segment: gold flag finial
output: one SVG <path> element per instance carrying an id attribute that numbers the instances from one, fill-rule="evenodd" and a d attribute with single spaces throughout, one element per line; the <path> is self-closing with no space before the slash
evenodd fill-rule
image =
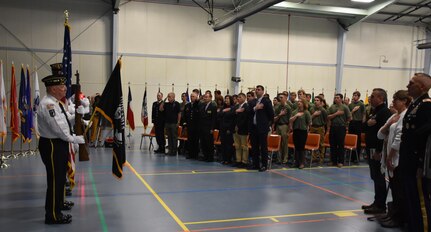
<path id="1" fill-rule="evenodd" d="M 65 10 L 64 13 L 65 19 L 65 23 L 67 23 L 69 18 L 69 14 L 68 10 Z"/>

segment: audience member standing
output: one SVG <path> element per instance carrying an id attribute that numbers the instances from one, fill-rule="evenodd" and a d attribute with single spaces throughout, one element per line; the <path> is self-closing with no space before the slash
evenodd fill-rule
<path id="1" fill-rule="evenodd" d="M 300 98 L 297 102 L 297 109 L 293 111 L 292 115 L 293 115 L 290 119 L 290 127 L 293 132 L 293 140 L 295 147 L 295 155 L 296 167 L 300 169 L 304 168 L 305 156 L 305 146 L 307 138 L 309 126 L 311 123 L 311 116 L 308 110 L 308 101 L 304 98 Z"/>
<path id="2" fill-rule="evenodd" d="M 249 114 L 249 124 L 253 158 L 253 169 L 257 169 L 262 172 L 267 171 L 268 157 L 267 138 L 270 126 L 272 123 L 274 117 L 274 113 L 272 105 L 271 100 L 263 96 L 264 92 L 264 86 L 258 85 L 255 90 L 257 98 L 250 101 L 248 110 Z"/>
<path id="3" fill-rule="evenodd" d="M 400 174 L 402 177 L 402 184 L 406 198 L 407 219 L 409 231 L 430 231 L 431 222 L 430 221 L 430 203 L 429 199 L 430 193 L 430 181 L 429 176 L 424 176 L 424 170 L 428 170 L 431 164 L 425 162 L 426 158 L 429 160 L 425 155 L 426 142 L 429 135 L 429 126 L 431 122 L 431 100 L 428 94 L 431 86 L 431 78 L 428 74 L 422 73 L 415 73 L 407 86 L 409 95 L 414 99 L 408 108 L 403 120 L 403 125 L 400 149 L 400 157 L 399 164 Z"/>
<path id="4" fill-rule="evenodd" d="M 165 114 L 165 127 L 168 139 L 168 155 L 173 156 L 177 155 L 178 141 L 178 127 L 181 119 L 180 104 L 176 101 L 175 100 L 175 93 L 172 92 L 168 94 L 168 102 L 164 103 L 161 104 L 160 111 L 163 111 Z"/>
<path id="5" fill-rule="evenodd" d="M 247 137 L 248 133 L 248 124 L 247 111 L 248 105 L 245 101 L 246 95 L 242 93 L 238 93 L 238 104 L 234 107 L 235 117 L 235 127 L 234 142 L 236 153 L 236 167 L 245 167 L 248 165 L 249 153 Z"/>
<path id="6" fill-rule="evenodd" d="M 158 145 L 158 149 L 153 152 L 160 153 L 165 153 L 165 135 L 164 131 L 165 125 L 164 112 L 159 110 L 163 101 L 163 93 L 159 92 L 157 94 L 157 101 L 154 102 L 152 106 L 152 121 L 153 125 L 155 128 L 155 132 L 156 140 Z"/>
<path id="7" fill-rule="evenodd" d="M 352 100 L 350 104 L 348 105 L 352 115 L 352 119 L 349 123 L 349 129 L 348 127 L 349 134 L 353 134 L 357 135 L 357 146 L 356 153 L 359 155 L 361 152 L 361 140 L 362 126 L 365 114 L 365 108 L 364 104 L 360 101 L 360 97 L 361 95 L 359 91 L 355 91 L 352 96 Z M 356 156 L 352 156 L 352 161 L 357 162 L 359 161 L 357 159 L 356 161 Z"/>
<path id="8" fill-rule="evenodd" d="M 214 146 L 213 131 L 215 126 L 217 113 L 216 105 L 211 101 L 212 97 L 211 92 L 204 94 L 203 101 L 200 105 L 200 119 L 199 117 L 200 125 L 200 138 L 202 150 L 204 157 L 203 159 L 208 162 L 214 162 Z"/>
<path id="9" fill-rule="evenodd" d="M 374 183 L 374 187 L 375 195 L 373 204 L 363 207 L 366 214 L 374 214 L 385 213 L 386 209 L 386 188 L 385 175 L 380 170 L 380 163 L 383 146 L 383 140 L 377 138 L 377 134 L 379 130 L 385 123 L 391 115 L 391 113 L 386 105 L 387 97 L 386 91 L 380 88 L 375 88 L 370 96 L 370 103 L 372 107 L 371 115 L 370 115 L 365 127 L 366 137 L 366 148 L 367 152 L 371 178 Z"/>
<path id="10" fill-rule="evenodd" d="M 334 98 L 334 103 L 328 110 L 328 118 L 330 126 L 329 137 L 330 142 L 331 160 L 333 166 L 337 165 L 338 167 L 342 167 L 344 163 L 344 143 L 346 132 L 346 127 L 348 122 L 351 118 L 351 113 L 347 106 L 343 104 L 343 94 L 336 94 Z"/>
<path id="11" fill-rule="evenodd" d="M 279 103 L 275 108 L 275 115 L 274 119 L 275 129 L 276 133 L 281 136 L 281 144 L 280 151 L 278 154 L 277 161 L 278 163 L 287 164 L 288 160 L 288 147 L 289 125 L 289 120 L 292 114 L 292 112 L 291 108 L 287 103 L 287 97 L 286 95 L 282 93 L 283 94 L 279 94 Z"/>

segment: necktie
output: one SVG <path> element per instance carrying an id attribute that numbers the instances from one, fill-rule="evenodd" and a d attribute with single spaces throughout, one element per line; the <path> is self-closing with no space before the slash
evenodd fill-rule
<path id="1" fill-rule="evenodd" d="M 72 128 L 67 115 L 64 108 L 62 103 L 60 102 L 59 101 L 59 105 L 63 114 L 65 115 L 67 121 L 68 127 L 69 125 L 69 129 L 71 136 L 73 133 Z"/>

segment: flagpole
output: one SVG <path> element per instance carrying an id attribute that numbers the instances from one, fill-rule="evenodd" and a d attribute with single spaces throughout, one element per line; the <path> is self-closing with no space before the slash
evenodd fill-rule
<path id="1" fill-rule="evenodd" d="M 128 123 L 128 135 L 127 136 L 129 141 L 128 146 L 129 150 L 131 148 L 130 143 L 131 145 L 131 130 L 130 123 Z M 128 87 L 130 92 L 130 82 L 128 82 Z"/>
<path id="2" fill-rule="evenodd" d="M 172 92 L 174 92 L 174 83 L 172 83 Z"/>
<path id="3" fill-rule="evenodd" d="M 1 165 L 0 168 L 2 169 L 9 168 L 7 167 L 11 166 L 4 161 L 6 160 L 8 159 L 4 156 L 4 138 L 2 135 L 2 151 L 0 161 Z"/>

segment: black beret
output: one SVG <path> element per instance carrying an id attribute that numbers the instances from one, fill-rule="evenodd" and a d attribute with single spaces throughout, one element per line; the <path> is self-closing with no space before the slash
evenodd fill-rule
<path id="1" fill-rule="evenodd" d="M 62 63 L 56 63 L 50 65 L 52 70 L 52 75 L 47 76 L 41 80 L 43 81 L 46 87 L 50 86 L 59 85 L 65 85 L 66 83 L 66 78 L 63 73 L 62 69 L 63 67 Z"/>

